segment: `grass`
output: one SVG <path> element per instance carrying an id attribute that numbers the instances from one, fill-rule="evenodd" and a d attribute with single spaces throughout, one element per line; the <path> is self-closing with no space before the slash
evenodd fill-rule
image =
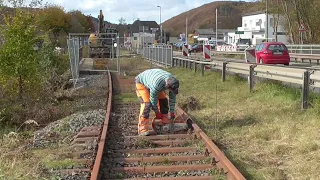
<path id="1" fill-rule="evenodd" d="M 118 102 L 125 103 L 135 102 L 139 102 L 137 97 L 135 93 L 133 92 L 129 92 L 131 93 L 124 93 L 118 94 L 114 96 L 114 100 Z"/>
<path id="2" fill-rule="evenodd" d="M 201 108 L 200 110 L 188 112 L 196 122 L 217 144 L 248 179 L 289 179 L 293 178 L 298 179 L 317 179 L 320 175 L 320 162 L 320 146 L 319 115 L 320 115 L 319 96 L 311 94 L 311 102 L 313 107 L 304 112 L 300 111 L 301 105 L 301 90 L 286 87 L 274 82 L 264 82 L 256 84 L 254 93 L 250 93 L 247 81 L 235 76 L 227 76 L 226 82 L 222 83 L 220 73 L 212 72 L 208 72 L 202 77 L 197 73 L 183 69 L 174 69 L 169 69 L 180 81 L 181 86 L 177 102 L 185 102 L 188 97 L 193 96 L 200 102 Z"/>
<path id="3" fill-rule="evenodd" d="M 70 151 L 67 145 L 58 145 L 47 148 L 41 149 L 27 149 L 21 148 L 21 144 L 25 144 L 28 142 L 22 141 L 27 137 L 21 137 L 21 134 L 17 134 L 9 136 L 4 136 L 0 141 L 1 148 L 0 149 L 0 179 L 30 180 L 33 179 L 50 179 L 51 175 L 49 172 L 52 170 L 63 169 L 76 166 L 81 167 L 80 163 L 73 160 L 75 157 L 69 153 Z"/>

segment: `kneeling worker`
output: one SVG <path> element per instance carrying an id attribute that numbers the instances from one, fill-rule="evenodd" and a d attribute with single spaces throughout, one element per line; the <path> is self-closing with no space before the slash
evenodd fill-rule
<path id="1" fill-rule="evenodd" d="M 170 123 L 168 116 L 169 108 L 170 106 L 170 117 L 175 118 L 175 113 L 176 96 L 178 93 L 179 85 L 179 81 L 172 74 L 161 69 L 149 69 L 139 74 L 136 78 L 136 92 L 141 104 L 141 107 L 139 116 L 138 133 L 142 136 L 146 136 L 150 134 L 149 117 L 150 112 L 152 107 L 156 115 L 156 119 L 161 119 L 165 124 Z M 169 90 L 169 103 L 166 97 L 165 90 Z"/>

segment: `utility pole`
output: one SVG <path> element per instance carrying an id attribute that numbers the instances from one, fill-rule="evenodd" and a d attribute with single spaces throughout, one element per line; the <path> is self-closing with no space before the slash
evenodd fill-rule
<path id="1" fill-rule="evenodd" d="M 268 43 L 268 37 L 269 33 L 268 35 L 269 31 L 268 32 L 269 29 L 269 23 L 268 8 L 268 0 L 266 0 L 266 40 Z"/>
<path id="2" fill-rule="evenodd" d="M 216 7 L 216 45 L 217 47 L 218 35 L 218 10 Z"/>
<path id="3" fill-rule="evenodd" d="M 185 34 L 186 41 L 186 45 L 188 45 L 188 28 L 187 30 L 188 26 L 188 18 L 186 16 L 186 36 Z"/>
<path id="4" fill-rule="evenodd" d="M 143 54 L 143 58 L 144 56 L 144 48 L 145 36 L 144 31 L 145 33 L 144 29 L 144 25 L 143 27 L 143 37 L 142 35 L 143 40 L 142 44 Z"/>
<path id="5" fill-rule="evenodd" d="M 161 6 L 156 6 L 160 8 L 160 34 L 161 32 L 160 37 L 160 43 L 162 43 L 162 28 L 161 15 Z"/>

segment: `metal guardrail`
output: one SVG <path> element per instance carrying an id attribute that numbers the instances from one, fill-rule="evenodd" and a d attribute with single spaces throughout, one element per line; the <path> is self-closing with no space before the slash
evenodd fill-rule
<path id="1" fill-rule="evenodd" d="M 193 68 L 194 72 L 200 71 L 203 76 L 206 69 L 212 69 L 221 70 L 222 74 L 222 82 L 226 81 L 226 73 L 230 73 L 241 74 L 247 76 L 249 84 L 250 92 L 252 92 L 254 88 L 254 78 L 261 78 L 280 81 L 282 82 L 295 84 L 302 87 L 302 94 L 301 109 L 304 110 L 308 108 L 309 104 L 308 100 L 310 88 L 320 88 L 320 71 L 307 69 L 301 69 L 285 67 L 281 67 L 264 65 L 257 64 L 239 63 L 234 62 L 214 61 L 206 61 L 200 58 L 198 59 L 193 59 L 178 57 L 173 57 L 172 67 L 179 67 L 186 68 L 192 70 Z"/>
<path id="2" fill-rule="evenodd" d="M 305 54 L 320 54 L 320 45 L 318 44 L 299 44 L 293 45 L 289 44 L 291 45 L 286 45 L 290 53 Z"/>
<path id="3" fill-rule="evenodd" d="M 290 53 L 290 58 L 293 58 L 294 60 L 294 62 L 298 62 L 298 60 L 302 60 L 300 61 L 303 62 L 306 60 L 309 61 L 310 65 L 313 61 L 317 61 L 313 63 L 315 63 L 320 64 L 320 53 L 318 54 L 306 54 L 294 53 Z M 212 51 L 214 56 L 214 54 L 229 55 L 244 55 L 244 51 Z"/>

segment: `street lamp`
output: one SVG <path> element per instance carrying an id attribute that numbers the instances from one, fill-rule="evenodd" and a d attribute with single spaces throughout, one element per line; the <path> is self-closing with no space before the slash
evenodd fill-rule
<path id="1" fill-rule="evenodd" d="M 161 6 L 156 6 L 160 8 L 160 34 L 161 32 L 160 37 L 160 41 L 162 44 L 162 29 L 161 16 Z"/>

